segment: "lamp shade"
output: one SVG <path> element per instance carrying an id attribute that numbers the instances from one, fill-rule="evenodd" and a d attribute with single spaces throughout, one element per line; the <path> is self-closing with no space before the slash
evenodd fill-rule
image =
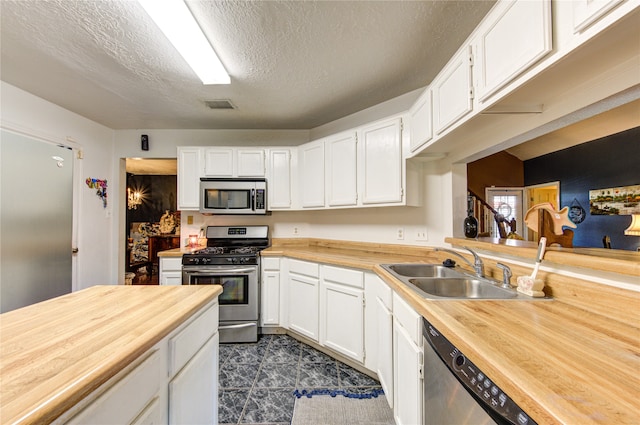
<path id="1" fill-rule="evenodd" d="M 640 214 L 632 214 L 632 218 L 630 226 L 624 231 L 624 234 L 627 235 L 636 236 L 640 236 Z"/>

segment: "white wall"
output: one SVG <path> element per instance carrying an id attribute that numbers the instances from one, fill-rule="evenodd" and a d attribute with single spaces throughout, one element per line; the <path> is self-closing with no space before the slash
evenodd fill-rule
<path id="1" fill-rule="evenodd" d="M 114 244 L 116 233 L 112 212 L 119 208 L 119 204 L 113 194 L 117 192 L 114 183 L 113 160 L 113 130 L 103 126 L 17 88 L 4 82 L 0 82 L 1 123 L 3 127 L 18 130 L 26 134 L 67 145 L 81 150 L 84 158 L 78 162 L 81 168 L 74 178 L 78 201 L 78 216 L 77 245 L 79 249 L 77 256 L 77 285 L 75 289 L 80 289 L 99 284 L 117 284 L 116 268 L 112 267 L 117 250 Z M 95 190 L 87 187 L 83 181 L 88 177 L 108 180 L 108 208 L 104 209 L 101 201 L 95 194 Z"/>

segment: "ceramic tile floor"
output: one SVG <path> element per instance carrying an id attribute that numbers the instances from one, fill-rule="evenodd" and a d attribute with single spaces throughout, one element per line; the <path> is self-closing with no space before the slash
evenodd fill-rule
<path id="1" fill-rule="evenodd" d="M 379 382 L 287 335 L 263 335 L 257 343 L 247 344 L 220 344 L 219 396 L 219 424 L 290 424 L 295 400 L 294 390 L 338 389 L 358 394 L 375 390 L 381 390 Z"/>

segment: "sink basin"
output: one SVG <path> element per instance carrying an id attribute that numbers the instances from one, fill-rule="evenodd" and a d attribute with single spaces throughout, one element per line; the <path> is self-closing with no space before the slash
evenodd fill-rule
<path id="1" fill-rule="evenodd" d="M 463 278 L 412 278 L 407 281 L 418 290 L 425 293 L 429 297 L 455 298 L 470 299 L 506 299 L 515 298 L 518 296 L 515 290 L 501 288 L 481 279 Z"/>
<path id="2" fill-rule="evenodd" d="M 460 277 L 460 273 L 450 268 L 435 264 L 393 264 L 386 267 L 387 268 L 398 275 L 406 277 L 429 277 L 433 278 L 440 277 Z"/>
<path id="3" fill-rule="evenodd" d="M 480 278 L 457 268 L 447 268 L 440 264 L 416 263 L 399 263 L 397 264 L 381 264 L 383 268 L 404 284 L 424 298 L 429 299 L 496 299 L 500 300 L 519 299 L 541 300 L 550 298 L 535 298 L 520 294 L 514 289 L 501 288 L 499 283 L 489 278 Z"/>

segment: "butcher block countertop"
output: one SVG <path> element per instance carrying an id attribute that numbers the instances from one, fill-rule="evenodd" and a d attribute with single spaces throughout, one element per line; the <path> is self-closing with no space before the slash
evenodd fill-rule
<path id="1" fill-rule="evenodd" d="M 455 345 L 539 424 L 640 424 L 640 292 L 622 289 L 575 278 L 542 272 L 538 274 L 547 284 L 546 291 L 553 296 L 553 300 L 425 300 L 384 270 L 378 264 L 400 262 L 440 262 L 448 254 L 427 248 L 388 245 L 362 244 L 308 240 L 304 242 L 292 240 L 277 244 L 262 252 L 264 256 L 279 256 L 369 270 L 375 272 Z M 493 261 L 485 259 L 486 274 L 501 277 Z M 514 277 L 530 273 L 532 269 L 513 265 Z"/>
<path id="2" fill-rule="evenodd" d="M 223 292 L 218 285 L 189 286 L 96 286 L 9 312 L 0 315 L 0 420 L 1 424 L 26 423 L 49 423 L 77 403 L 128 365 Z"/>

